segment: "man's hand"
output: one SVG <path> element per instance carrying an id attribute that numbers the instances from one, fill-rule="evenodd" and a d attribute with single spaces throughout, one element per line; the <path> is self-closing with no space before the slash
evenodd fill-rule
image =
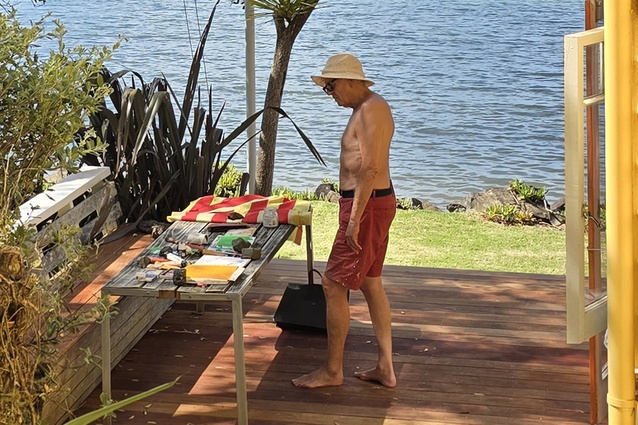
<path id="1" fill-rule="evenodd" d="M 347 227 L 346 232 L 346 241 L 349 246 L 357 253 L 361 251 L 361 246 L 359 245 L 358 238 L 360 227 L 360 223 L 350 220 Z"/>

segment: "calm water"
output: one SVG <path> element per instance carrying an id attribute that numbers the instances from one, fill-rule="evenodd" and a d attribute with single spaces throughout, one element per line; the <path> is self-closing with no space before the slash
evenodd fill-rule
<path id="1" fill-rule="evenodd" d="M 295 43 L 282 105 L 318 148 L 330 167 L 318 166 L 286 119 L 280 125 L 274 183 L 298 190 L 313 188 L 325 177 L 337 180 L 339 138 L 351 111 L 339 107 L 310 81 L 309 75 L 320 72 L 328 56 L 345 51 L 352 52 L 362 60 L 367 76 L 377 82 L 375 89 L 389 101 L 395 114 L 396 130 L 391 156 L 393 178 L 398 195 L 424 198 L 442 207 L 474 191 L 505 185 L 515 178 L 548 188 L 550 201 L 562 197 L 564 180 L 563 145 L 563 36 L 583 29 L 583 0 L 532 2 L 524 0 L 389 1 L 369 0 L 322 0 Z M 163 73 L 177 90 L 185 85 L 192 51 L 197 43 L 198 33 L 215 2 L 208 0 L 107 1 L 49 0 L 45 6 L 34 8 L 29 0 L 18 0 L 17 7 L 23 21 L 36 19 L 49 11 L 68 28 L 67 45 L 111 45 L 118 34 L 129 37 L 110 65 L 112 71 L 131 68 L 150 80 Z M 206 63 L 201 82 L 213 85 L 215 110 L 226 103 L 221 126 L 231 131 L 245 118 L 245 74 L 243 9 L 227 0 L 220 1 L 207 46 Z M 274 46 L 275 30 L 268 17 L 256 20 L 257 54 L 257 108 L 262 106 Z M 245 169 L 245 156 L 235 162 L 239 168 Z"/>

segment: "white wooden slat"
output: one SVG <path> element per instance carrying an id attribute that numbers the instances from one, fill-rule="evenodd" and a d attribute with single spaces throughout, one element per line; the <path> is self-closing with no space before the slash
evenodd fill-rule
<path id="1" fill-rule="evenodd" d="M 20 222 L 25 225 L 32 226 L 36 226 L 55 214 L 73 202 L 74 198 L 75 199 L 110 175 L 110 169 L 106 167 L 87 166 L 82 168 L 82 172 L 70 175 L 54 185 L 51 189 L 39 194 L 20 206 Z"/>

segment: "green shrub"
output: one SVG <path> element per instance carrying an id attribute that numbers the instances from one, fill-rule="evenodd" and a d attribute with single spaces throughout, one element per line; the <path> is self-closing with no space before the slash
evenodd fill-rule
<path id="1" fill-rule="evenodd" d="M 104 62 L 111 57 L 108 49 L 65 48 L 63 37 L 66 31 L 59 22 L 50 33 L 45 33 L 43 20 L 30 27 L 23 27 L 15 17 L 15 11 L 8 14 L 0 13 L 0 111 L 0 167 L 2 174 L 0 181 L 0 237 L 4 230 L 10 231 L 16 216 L 18 206 L 43 189 L 45 173 L 50 170 L 61 169 L 72 172 L 77 170 L 82 156 L 90 153 L 96 154 L 104 148 L 88 137 L 76 137 L 76 146 L 70 145 L 79 130 L 83 128 L 88 116 L 99 108 L 100 101 L 109 91 L 108 86 L 99 84 L 98 76 Z M 32 47 L 47 38 L 58 40 L 58 49 L 39 56 Z"/>
<path id="2" fill-rule="evenodd" d="M 310 200 L 308 201 L 316 200 L 320 200 L 313 191 L 307 189 L 303 191 L 299 192 L 294 191 L 288 188 L 282 187 L 277 187 L 273 189 L 272 194 L 276 196 L 283 196 L 289 199 L 302 200 Z"/>
<path id="3" fill-rule="evenodd" d="M 535 223 L 535 220 L 529 212 L 522 211 L 513 205 L 492 205 L 483 212 L 483 217 L 490 221 L 509 225 L 522 224 L 527 225 Z"/>
<path id="4" fill-rule="evenodd" d="M 34 249 L 35 229 L 15 224 L 19 217 L 19 206 L 46 187 L 45 174 L 52 170 L 77 171 L 83 156 L 102 153 L 104 147 L 88 133 L 78 135 L 90 115 L 98 110 L 102 99 L 111 89 L 100 81 L 100 73 L 112 50 L 107 48 L 66 48 L 63 40 L 66 30 L 58 21 L 50 33 L 45 32 L 44 19 L 31 26 L 22 26 L 13 12 L 0 12 L 0 137 L 0 294 L 0 322 L 2 326 L 0 338 L 0 424 L 40 424 L 40 406 L 53 393 L 61 391 L 50 366 L 55 362 L 57 346 L 62 335 L 75 331 L 99 310 L 108 312 L 109 298 L 100 299 L 91 311 L 69 314 L 65 291 L 88 273 L 95 263 L 95 257 L 79 240 L 77 227 L 63 226 L 55 232 L 55 245 L 62 247 L 63 257 L 57 262 L 63 266 L 50 276 L 44 275 L 38 269 L 42 261 L 40 249 Z M 38 52 L 33 48 L 48 38 L 57 40 L 57 48 L 48 52 Z"/>
<path id="5" fill-rule="evenodd" d="M 229 164 L 217 183 L 214 193 L 216 196 L 227 197 L 236 197 L 240 195 L 240 189 L 243 173 L 233 165 Z"/>
<path id="6" fill-rule="evenodd" d="M 527 184 L 522 181 L 515 179 L 509 185 L 509 189 L 516 195 L 518 199 L 526 201 L 532 203 L 536 203 L 543 202 L 547 193 L 547 189 L 543 188 L 537 188 L 533 186 Z"/>

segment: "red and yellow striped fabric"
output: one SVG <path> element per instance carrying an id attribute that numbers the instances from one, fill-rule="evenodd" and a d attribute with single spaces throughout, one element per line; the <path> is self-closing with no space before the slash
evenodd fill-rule
<path id="1" fill-rule="evenodd" d="M 248 195 L 232 198 L 217 197 L 210 195 L 194 200 L 182 211 L 172 213 L 166 220 L 170 222 L 179 221 L 191 221 L 217 223 L 261 223 L 264 209 L 268 207 L 276 208 L 280 223 L 292 224 L 298 226 L 312 224 L 312 215 L 311 202 L 303 200 L 291 200 L 282 196 L 274 196 L 266 197 L 258 195 Z M 234 220 L 228 218 L 233 213 L 239 213 L 243 218 Z M 300 243 L 301 232 L 297 231 L 294 239 L 296 243 Z"/>

